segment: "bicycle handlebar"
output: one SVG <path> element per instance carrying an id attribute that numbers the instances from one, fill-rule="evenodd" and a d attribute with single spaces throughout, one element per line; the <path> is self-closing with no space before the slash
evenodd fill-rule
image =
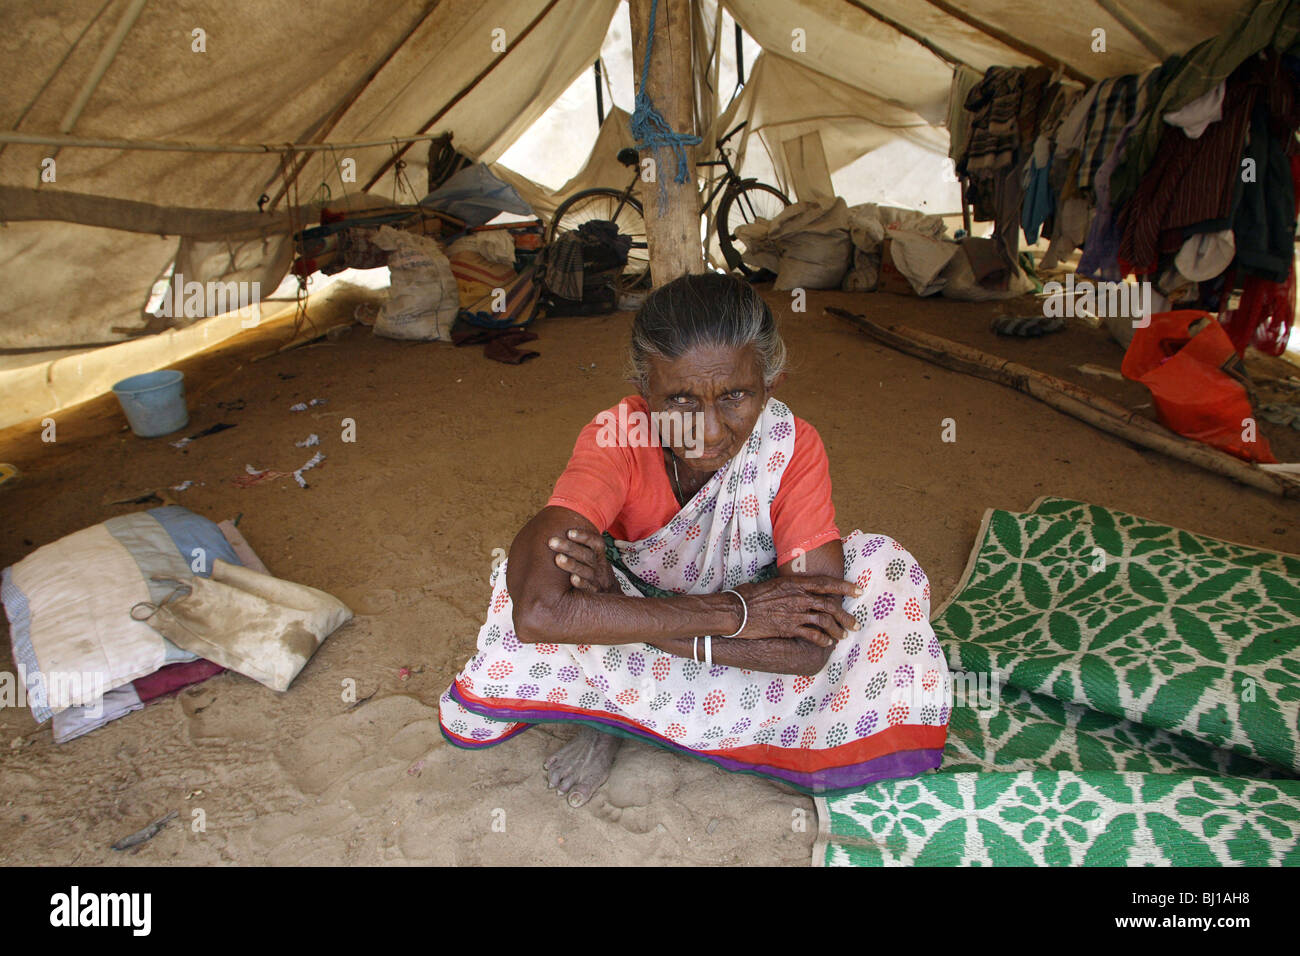
<path id="1" fill-rule="evenodd" d="M 716 144 L 718 149 L 721 150 L 722 146 L 738 132 L 747 126 L 747 121 L 743 121 L 723 137 L 718 140 Z"/>

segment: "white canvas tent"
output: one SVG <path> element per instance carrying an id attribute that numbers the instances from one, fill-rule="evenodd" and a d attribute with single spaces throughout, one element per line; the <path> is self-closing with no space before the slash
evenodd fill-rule
<path id="1" fill-rule="evenodd" d="M 74 0 L 58 5 L 12 0 L 0 8 L 0 59 L 6 87 L 0 136 L 0 349 L 34 349 L 123 340 L 112 328 L 139 325 L 154 282 L 179 258 L 190 278 L 252 280 L 273 289 L 289 268 L 291 230 L 313 223 L 311 202 L 345 205 L 414 201 L 424 194 L 426 137 L 451 129 L 460 151 L 496 166 L 544 216 L 573 188 L 627 182 L 613 154 L 632 140 L 626 126 L 633 82 L 625 6 L 617 0 L 470 0 L 172 5 L 155 0 Z M 854 171 L 876 185 L 898 173 L 871 166 L 872 155 L 904 146 L 931 175 L 936 197 L 955 196 L 955 184 L 942 182 L 948 137 L 942 128 L 953 67 L 1047 63 L 1080 82 L 1143 69 L 1224 29 L 1250 0 L 1082 0 L 1069 4 L 989 0 L 695 0 L 696 127 L 706 141 L 745 118 L 752 138 L 740 144 L 746 172 L 777 180 L 789 190 L 826 188 L 858 201 L 885 197 L 853 193 L 845 174 Z M 114 347 L 91 383 L 79 357 L 76 388 L 49 351 L 25 381 L 43 381 L 46 395 L 1 403 L 0 427 L 103 390 L 116 368 L 163 365 L 237 330 L 228 322 L 189 339 Z M 572 103 L 594 95 L 590 68 L 599 55 L 605 63 L 611 114 L 596 141 L 594 107 L 576 136 Z M 747 35 L 744 90 L 736 97 L 733 18 Z M 1096 30 L 1104 30 L 1105 52 L 1095 52 Z"/>

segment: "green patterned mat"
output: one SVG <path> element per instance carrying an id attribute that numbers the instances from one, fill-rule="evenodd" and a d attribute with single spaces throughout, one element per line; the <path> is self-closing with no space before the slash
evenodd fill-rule
<path id="1" fill-rule="evenodd" d="M 1127 514 L 1065 499 L 1044 498 L 1027 514 L 987 511 L 962 583 L 932 622 L 953 666 L 956 697 L 943 767 L 914 780 L 888 781 L 818 804 L 821 833 L 814 855 L 814 865 L 937 865 L 1300 864 L 1300 780 L 1296 780 L 1300 712 L 1300 558 L 1199 536 Z"/>

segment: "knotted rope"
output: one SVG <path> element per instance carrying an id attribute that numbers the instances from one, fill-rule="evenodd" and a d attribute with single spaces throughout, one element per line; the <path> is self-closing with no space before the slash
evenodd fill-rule
<path id="1" fill-rule="evenodd" d="M 643 58 L 638 91 L 635 98 L 635 108 L 630 121 L 630 128 L 639 150 L 652 149 L 656 156 L 656 164 L 661 150 L 665 148 L 671 148 L 677 157 L 677 171 L 673 182 L 680 184 L 685 183 L 690 173 L 685 147 L 700 144 L 701 137 L 675 132 L 654 105 L 646 89 L 653 48 L 658 0 L 652 0 L 645 54 Z M 666 200 L 666 186 L 661 177 L 655 176 L 659 181 L 659 200 L 661 211 Z"/>

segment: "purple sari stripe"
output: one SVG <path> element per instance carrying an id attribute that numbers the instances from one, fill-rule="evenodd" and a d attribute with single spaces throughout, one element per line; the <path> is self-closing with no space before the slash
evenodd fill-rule
<path id="1" fill-rule="evenodd" d="M 674 743 L 639 726 L 593 715 L 576 716 L 568 712 L 543 709 L 499 710 L 469 702 L 453 682 L 448 692 L 462 707 L 480 716 L 508 723 L 572 722 L 589 724 L 599 729 L 610 728 L 712 763 L 727 771 L 754 773 L 818 792 L 859 788 L 875 781 L 913 776 L 938 767 L 942 759 L 942 749 L 922 749 L 889 753 L 862 763 L 830 768 L 809 773 L 747 762 L 697 751 Z M 465 749 L 482 749 L 507 740 L 529 728 L 525 726 L 492 741 L 474 743 L 448 738 L 450 742 Z"/>

